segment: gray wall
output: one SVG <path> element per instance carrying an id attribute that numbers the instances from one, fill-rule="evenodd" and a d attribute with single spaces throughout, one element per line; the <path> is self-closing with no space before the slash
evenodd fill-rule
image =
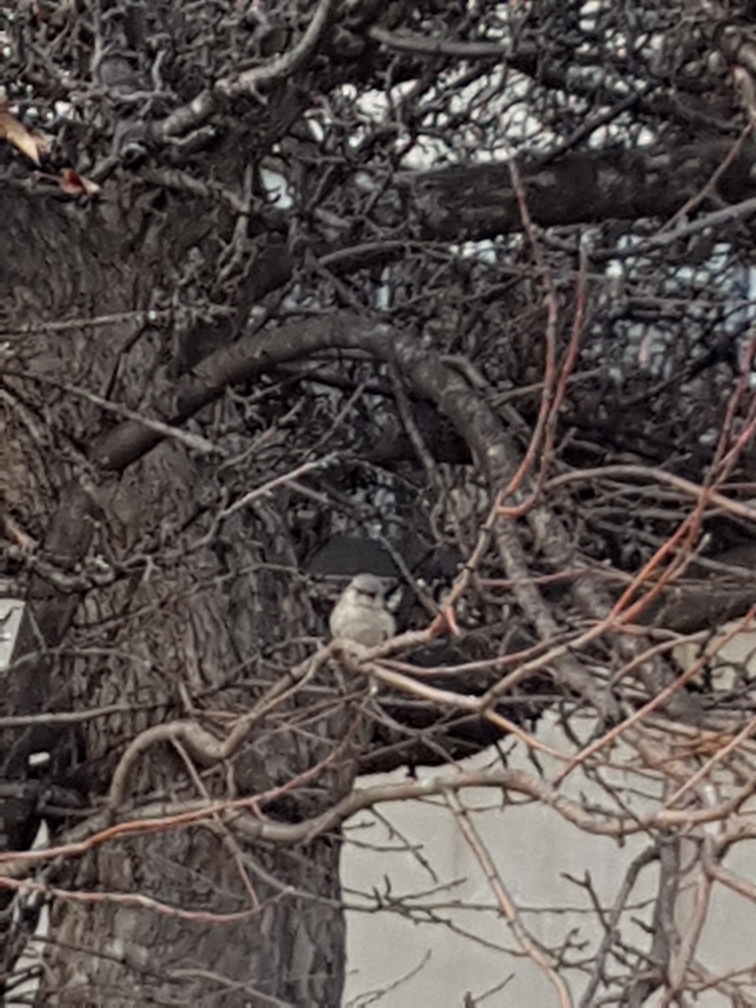
<path id="1" fill-rule="evenodd" d="M 480 1002 L 485 1005 L 546 1006 L 559 1004 L 555 988 L 532 962 L 519 955 L 507 921 L 496 913 L 490 887 L 441 798 L 380 806 L 380 812 L 398 833 L 391 838 L 387 826 L 365 812 L 351 820 L 341 866 L 348 904 L 367 904 L 350 890 L 385 893 L 388 877 L 392 896 L 414 894 L 413 903 L 436 906 L 438 915 L 481 939 L 481 943 L 437 923 L 416 923 L 386 909 L 371 914 L 352 910 L 348 916 L 348 978 L 344 1005 L 370 1005 L 369 991 L 385 990 L 380 1008 L 397 1008 L 430 1004 L 437 1008 L 461 1006 L 468 991 L 475 999 L 510 978 L 502 989 Z M 548 809 L 534 804 L 501 806 L 501 796 L 492 790 L 478 789 L 461 793 L 465 806 L 479 810 L 474 821 L 530 934 L 552 946 L 569 940 L 585 947 L 568 955 L 571 960 L 591 958 L 602 936 L 586 891 L 565 876 L 583 880 L 587 873 L 604 906 L 613 903 L 629 863 L 649 842 L 646 836 L 631 837 L 620 847 L 614 840 L 585 834 Z M 753 968 L 756 963 L 756 905 L 716 883 L 696 958 L 713 972 Z M 623 768 L 637 764 L 637 754 L 624 745 L 615 747 L 604 778 L 633 788 L 632 801 L 638 811 L 658 806 L 659 781 Z M 623 919 L 622 935 L 648 949 L 650 939 L 630 917 L 651 920 L 647 901 L 654 897 L 658 876 L 656 866 L 645 869 L 629 901 L 634 910 Z M 756 845 L 749 841 L 740 843 L 728 856 L 725 865 L 756 886 Z M 566 793 L 575 798 L 581 793 L 605 806 L 612 806 L 604 791 L 580 772 L 567 781 Z M 542 722 L 537 737 L 563 752 L 573 751 L 552 717 Z M 509 747 L 508 766 L 538 773 L 520 743 Z M 576 969 L 561 972 L 576 1003 L 585 989 L 585 974 Z M 732 1001 L 709 991 L 696 1000 L 698 1008 L 726 1008 Z M 756 645 L 756 633 L 734 642 L 729 654 L 744 655 Z M 558 766 L 554 759 L 538 755 L 546 776 Z M 474 761 L 480 766 L 499 758 L 493 750 Z M 756 823 L 755 801 L 743 814 Z M 389 852 L 367 849 L 369 844 L 392 848 Z M 423 858 L 434 869 L 436 881 L 421 862 Z M 756 972 L 751 986 L 756 1005 Z M 590 725 L 586 723 L 583 738 L 590 737 Z M 405 848 L 416 845 L 418 857 Z"/>

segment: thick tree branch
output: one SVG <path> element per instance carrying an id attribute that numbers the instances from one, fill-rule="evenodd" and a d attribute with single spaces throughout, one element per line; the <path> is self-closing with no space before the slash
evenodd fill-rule
<path id="1" fill-rule="evenodd" d="M 568 153 L 555 162 L 540 166 L 536 160 L 522 165 L 521 172 L 530 216 L 537 225 L 548 227 L 613 220 L 668 219 L 701 190 L 731 151 L 733 141 L 716 139 L 682 147 L 622 148 Z M 398 176 L 397 187 L 403 207 L 418 224 L 419 233 L 425 240 L 454 241 L 490 238 L 522 229 L 521 215 L 507 163 L 477 165 L 459 165 Z M 720 194 L 733 203 L 747 200 L 756 194 L 756 182 L 750 172 L 756 161 L 756 141 L 750 139 L 724 174 L 719 185 Z M 387 197 L 385 215 L 387 222 L 396 219 L 391 202 Z"/>

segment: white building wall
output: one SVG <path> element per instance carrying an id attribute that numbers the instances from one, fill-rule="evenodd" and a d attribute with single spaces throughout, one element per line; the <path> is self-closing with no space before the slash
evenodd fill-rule
<path id="1" fill-rule="evenodd" d="M 342 876 L 348 905 L 370 903 L 353 892 L 382 893 L 385 900 L 413 894 L 413 903 L 435 907 L 437 915 L 452 924 L 418 923 L 388 909 L 370 913 L 352 910 L 348 913 L 348 974 L 344 1005 L 354 1008 L 380 1002 L 381 1008 L 430 1005 L 434 1008 L 460 1008 L 469 994 L 474 1005 L 551 1006 L 559 1003 L 555 987 L 534 963 L 521 955 L 506 920 L 497 913 L 489 885 L 442 798 L 380 806 L 379 813 L 397 832 L 392 838 L 385 824 L 362 812 L 350 822 L 342 862 Z M 603 935 L 585 888 L 569 880 L 588 877 L 604 908 L 612 906 L 631 860 L 651 842 L 645 835 L 630 837 L 621 845 L 612 839 L 585 834 L 546 807 L 534 803 L 502 806 L 501 795 L 490 789 L 472 789 L 461 794 L 465 807 L 481 809 L 474 821 L 508 891 L 531 934 L 551 946 L 570 942 L 569 961 L 584 959 L 587 969 Z M 753 998 L 756 1005 L 756 905 L 716 883 L 696 958 L 712 971 L 753 970 Z M 629 902 L 634 910 L 623 917 L 622 934 L 647 950 L 651 940 L 631 918 L 649 921 L 659 875 L 655 862 L 643 870 Z M 742 842 L 727 857 L 725 865 L 756 886 L 756 842 Z M 573 798 L 581 793 L 607 807 L 607 795 L 581 772 L 570 777 L 567 791 Z M 571 749 L 552 716 L 544 718 L 537 735 L 546 745 L 570 753 Z M 578 969 L 561 971 L 576 1005 L 585 989 L 587 975 Z M 519 744 L 510 750 L 508 766 L 533 774 L 538 772 Z M 743 635 L 729 646 L 728 657 L 735 660 L 755 648 L 756 634 Z M 648 794 L 654 786 L 648 778 L 618 770 L 616 778 Z M 710 991 L 698 997 L 696 1008 L 727 1008 L 732 1001 Z M 557 761 L 538 754 L 546 777 L 556 770 Z M 633 754 L 618 747 L 611 762 L 629 763 Z M 493 749 L 474 760 L 479 766 L 500 758 Z M 481 943 L 454 931 L 453 927 L 481 937 Z M 369 849 L 370 844 L 393 848 L 389 851 Z M 756 817 L 756 801 L 746 813 Z M 640 812 L 645 802 L 638 796 L 636 806 Z M 422 859 L 438 876 L 435 881 Z M 655 996 L 647 1005 L 661 1004 Z M 390 776 L 402 780 L 402 771 Z"/>

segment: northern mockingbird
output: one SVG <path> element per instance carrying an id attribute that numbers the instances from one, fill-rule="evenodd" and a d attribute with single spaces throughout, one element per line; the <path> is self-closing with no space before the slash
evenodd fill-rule
<path id="1" fill-rule="evenodd" d="M 385 608 L 383 588 L 378 578 L 371 574 L 363 573 L 354 577 L 340 597 L 331 614 L 329 624 L 332 637 L 348 639 L 369 647 L 378 645 L 395 634 L 395 620 L 389 611 Z"/>

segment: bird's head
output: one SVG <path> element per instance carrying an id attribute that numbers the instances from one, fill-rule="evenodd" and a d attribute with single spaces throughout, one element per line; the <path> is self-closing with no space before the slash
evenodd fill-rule
<path id="1" fill-rule="evenodd" d="M 367 573 L 363 573 L 354 577 L 348 586 L 355 593 L 371 600 L 383 600 L 384 592 L 381 582 L 376 576 Z"/>

